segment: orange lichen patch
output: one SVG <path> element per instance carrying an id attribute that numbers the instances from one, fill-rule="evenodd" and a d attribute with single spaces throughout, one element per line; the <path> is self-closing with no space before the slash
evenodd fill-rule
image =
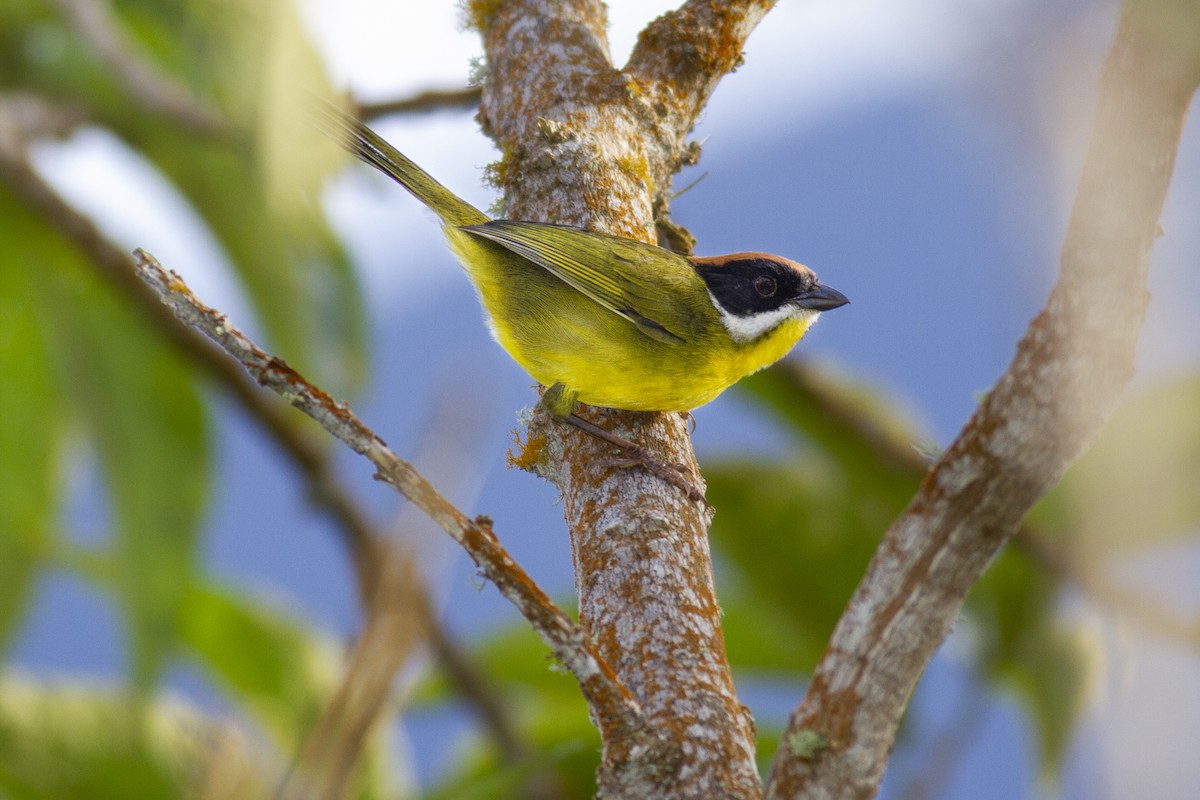
<path id="1" fill-rule="evenodd" d="M 482 177 L 483 184 L 496 189 L 502 193 L 507 193 L 511 173 L 512 157 L 505 153 L 501 158 L 488 164 L 483 168 Z"/>
<path id="2" fill-rule="evenodd" d="M 168 272 L 168 287 L 173 291 L 183 293 L 190 298 L 194 298 L 189 288 L 179 275 L 172 270 Z"/>
<path id="3" fill-rule="evenodd" d="M 492 18 L 496 12 L 503 4 L 503 0 L 460 0 L 459 9 L 463 19 L 463 24 L 465 28 L 483 33 L 490 24 Z"/>
<path id="4" fill-rule="evenodd" d="M 537 433 L 529 434 L 523 442 L 519 431 L 512 431 L 512 440 L 516 453 L 511 447 L 506 453 L 506 465 L 510 468 L 516 468 L 529 472 L 536 472 L 537 466 L 543 462 L 547 444 L 544 433 Z"/>
<path id="5" fill-rule="evenodd" d="M 617 165 L 620 170 L 645 186 L 648 193 L 653 194 L 654 190 L 654 184 L 650 174 L 649 165 L 644 153 L 631 153 L 618 158 Z"/>

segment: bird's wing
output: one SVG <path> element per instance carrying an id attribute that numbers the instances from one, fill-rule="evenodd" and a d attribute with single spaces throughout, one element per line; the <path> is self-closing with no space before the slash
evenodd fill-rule
<path id="1" fill-rule="evenodd" d="M 484 224 L 465 226 L 461 229 L 499 244 L 548 271 L 600 305 L 627 319 L 649 337 L 669 343 L 683 343 L 694 325 L 674 299 L 671 292 L 688 290 L 687 281 L 700 281 L 683 258 L 634 240 L 592 232 L 579 228 L 521 221 L 494 220 Z"/>

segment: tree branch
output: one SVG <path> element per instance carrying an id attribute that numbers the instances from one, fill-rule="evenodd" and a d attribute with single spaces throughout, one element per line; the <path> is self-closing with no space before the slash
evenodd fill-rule
<path id="1" fill-rule="evenodd" d="M 690 154 L 684 141 L 717 79 L 737 63 L 745 37 L 769 4 L 763 2 L 689 3 L 656 34 L 645 36 L 627 71 L 613 68 L 605 32 L 605 8 L 601 0 L 511 0 L 502 4 L 476 4 L 489 70 L 479 119 L 504 154 L 499 176 L 509 218 L 570 224 L 655 242 L 654 199 L 668 191 L 672 175 Z M 647 770 L 619 744 L 605 737 L 599 780 L 600 796 L 759 798 L 763 790 L 754 759 L 754 724 L 736 696 L 726 655 L 707 536 L 710 515 L 675 489 L 636 470 L 613 467 L 610 448 L 555 422 L 540 412 L 534 416 L 524 454 L 516 460 L 559 486 L 572 543 L 582 625 L 656 729 L 669 736 L 675 750 Z M 694 485 L 701 481 L 682 416 L 582 409 L 580 415 L 650 449 L 659 461 L 682 465 Z"/>
<path id="2" fill-rule="evenodd" d="M 105 0 L 56 0 L 67 22 L 100 62 L 111 71 L 135 100 L 150 111 L 169 117 L 195 132 L 207 135 L 219 135 L 228 131 L 228 125 L 215 111 L 203 105 L 182 86 L 165 77 L 160 69 L 143 58 L 119 28 L 112 9 Z"/>
<path id="3" fill-rule="evenodd" d="M 845 449 L 853 443 L 857 447 L 844 458 L 857 458 L 858 465 L 875 462 L 878 468 L 919 481 L 929 470 L 929 462 L 914 448 L 909 440 L 895 435 L 887 422 L 860 403 L 848 402 L 842 386 L 804 361 L 790 360 L 756 375 L 752 381 L 785 386 L 781 402 L 769 401 L 770 408 L 782 417 L 805 416 L 810 426 L 814 419 L 820 421 L 814 436 L 818 442 L 836 439 L 839 448 Z M 1189 647 L 1200 648 L 1200 620 L 1176 611 L 1166 604 L 1119 585 L 1099 568 L 1074 557 L 1046 531 L 1026 520 L 1013 538 L 1012 545 L 1029 562 L 1059 581 L 1073 584 L 1089 601 L 1115 615 L 1130 617 L 1146 629 L 1169 641 Z"/>
<path id="4" fill-rule="evenodd" d="M 445 109 L 458 110 L 468 110 L 478 106 L 483 92 L 479 87 L 470 86 L 459 89 L 428 89 L 410 97 L 378 102 L 354 102 L 355 116 L 365 122 L 369 122 L 377 118 L 397 114 L 429 113 Z"/>
<path id="5" fill-rule="evenodd" d="M 1013 536 L 1026 512 L 1101 429 L 1115 407 L 1129 375 L 1146 304 L 1149 254 L 1173 167 L 1178 140 L 1198 74 L 1195 38 L 1184 60 L 1179 47 L 1165 47 L 1152 18 L 1160 3 L 1128 4 L 1103 73 L 1095 131 L 1064 244 L 1058 283 L 1022 340 L 1013 361 L 949 450 L 931 470 L 911 504 L 888 532 L 838 626 L 800 707 L 792 713 L 768 782 L 769 797 L 866 798 L 876 793 L 903 709 L 921 672 L 952 626 L 967 593 L 999 547 Z"/>
<path id="6" fill-rule="evenodd" d="M 358 453 L 368 458 L 377 469 L 376 477 L 394 487 L 460 544 L 482 572 L 529 622 L 571 674 L 575 676 L 597 715 L 602 732 L 628 741 L 633 748 L 659 749 L 656 736 L 647 729 L 638 707 L 607 665 L 596 656 L 581 629 L 556 607 L 548 597 L 500 545 L 487 518 L 469 519 L 444 499 L 411 464 L 397 456 L 342 403 L 337 402 L 282 361 L 264 352 L 232 325 L 224 315 L 200 303 L 176 274 L 166 272 L 148 253 L 136 250 L 137 275 L 151 287 L 182 323 L 199 330 L 237 360 L 262 385 L 280 395 Z"/>
<path id="7" fill-rule="evenodd" d="M 775 4 L 775 0 L 738 0 L 731 2 L 714 3 L 707 0 L 689 0 L 680 9 L 660 16 L 643 30 L 624 70 L 642 93 L 647 113 L 644 118 L 653 143 L 668 156 L 657 166 L 665 171 L 653 173 L 653 186 L 658 187 L 662 200 L 673 176 L 688 158 L 695 160 L 695 154 L 686 147 L 685 140 L 721 79 L 742 62 L 744 45 L 751 32 Z"/>
<path id="8" fill-rule="evenodd" d="M 370 732 L 391 709 L 388 701 L 395 676 L 420 643 L 428 617 L 421 611 L 428 594 L 411 555 L 394 540 L 378 541 L 374 554 L 377 560 L 374 594 L 366 608 L 365 623 L 346 661 L 345 670 L 334 695 L 324 709 L 316 725 L 309 731 L 285 781 L 276 794 L 277 800 L 344 800 L 353 796 L 354 777 Z"/>

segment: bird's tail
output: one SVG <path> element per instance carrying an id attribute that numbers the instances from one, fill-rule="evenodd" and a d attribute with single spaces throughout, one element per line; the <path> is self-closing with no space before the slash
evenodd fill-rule
<path id="1" fill-rule="evenodd" d="M 332 138 L 349 152 L 392 178 L 438 215 L 447 226 L 457 226 L 483 224 L 489 221 L 489 217 L 450 191 L 363 123 L 331 104 L 322 102 L 318 115 L 320 127 Z"/>

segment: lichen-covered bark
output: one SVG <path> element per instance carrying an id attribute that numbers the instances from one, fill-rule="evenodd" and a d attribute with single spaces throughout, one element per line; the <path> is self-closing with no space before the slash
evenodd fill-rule
<path id="1" fill-rule="evenodd" d="M 663 737 L 654 752 L 619 737 L 605 737 L 599 796 L 663 798 L 758 798 L 763 792 L 754 761 L 752 721 L 736 697 L 726 657 L 707 539 L 710 511 L 689 500 L 678 490 L 636 468 L 621 468 L 608 447 L 538 414 L 529 432 L 539 454 L 533 467 L 560 487 L 574 554 L 582 623 L 603 659 L 637 702 L 649 727 Z M 651 24 L 627 70 L 610 64 L 603 4 L 592 0 L 514 0 L 472 5 L 473 20 L 483 34 L 488 66 L 480 120 L 505 154 L 495 174 L 505 196 L 507 217 L 578 225 L 652 242 L 656 236 L 653 211 L 688 152 L 685 139 L 719 78 L 739 61 L 743 41 L 769 2 L 691 3 Z M 702 486 L 684 419 L 677 415 L 584 410 L 581 414 L 652 449 L 663 462 L 683 465 L 695 484 Z M 593 704 L 593 716 L 606 713 Z"/>
<path id="2" fill-rule="evenodd" d="M 1019 345 L 1014 360 L 957 439 L 925 479 L 916 498 L 889 531 L 838 626 L 802 705 L 793 713 L 768 784 L 769 798 L 868 798 L 877 792 L 899 721 L 915 682 L 957 618 L 967 593 L 998 548 L 1014 534 L 1027 511 L 1104 426 L 1132 372 L 1134 353 L 1146 307 L 1149 254 L 1172 171 L 1178 139 L 1196 81 L 1198 38 L 1189 47 L 1166 46 L 1161 33 L 1179 29 L 1200 30 L 1200 14 L 1157 29 L 1159 2 L 1129 4 L 1103 74 L 1095 131 L 1063 249 L 1059 282 Z"/>

